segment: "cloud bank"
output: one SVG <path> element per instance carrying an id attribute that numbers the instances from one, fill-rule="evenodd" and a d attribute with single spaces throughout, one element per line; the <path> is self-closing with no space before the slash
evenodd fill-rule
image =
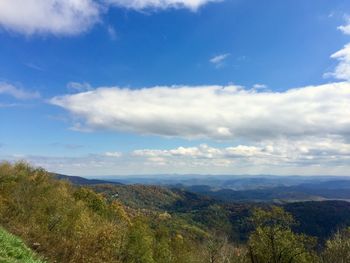
<path id="1" fill-rule="evenodd" d="M 41 166 L 49 170 L 68 174 L 97 176 L 97 174 L 112 175 L 124 175 L 131 174 L 135 175 L 152 174 L 173 174 L 174 172 L 186 174 L 192 173 L 201 174 L 205 173 L 210 174 L 276 174 L 280 175 L 287 174 L 313 175 L 317 174 L 346 175 L 350 167 L 350 144 L 339 137 L 320 138 L 308 137 L 301 140 L 280 139 L 276 140 L 267 140 L 247 145 L 241 144 L 225 147 L 214 147 L 204 144 L 188 147 L 179 147 L 171 149 L 140 149 L 129 152 L 114 151 L 77 157 L 19 155 L 2 157 L 8 160 L 19 160 L 24 158 L 35 165 Z"/>
<path id="2" fill-rule="evenodd" d="M 205 144 L 189 147 L 182 146 L 171 149 L 138 149 L 128 153 L 118 153 L 114 155 L 119 158 L 111 160 L 112 152 L 104 155 L 107 160 L 100 160 L 100 167 L 108 167 L 119 174 L 131 174 L 172 173 L 202 173 L 206 171 L 211 174 L 300 174 L 308 175 L 319 174 L 345 175 L 350 167 L 350 82 L 337 82 L 322 85 L 302 87 L 279 92 L 270 91 L 261 85 L 248 89 L 238 86 L 160 86 L 138 89 L 114 87 L 102 87 L 84 92 L 55 97 L 50 100 L 51 104 L 61 107 L 71 114 L 74 129 L 94 131 L 105 130 L 120 132 L 131 132 L 143 135 L 154 135 L 166 137 L 177 137 L 192 140 L 201 139 L 219 141 L 232 146 L 214 147 Z M 92 172 L 96 163 L 94 159 L 90 166 Z M 52 160 L 47 160 L 48 166 Z"/>
<path id="3" fill-rule="evenodd" d="M 239 166 L 300 166 L 319 165 L 320 161 L 325 166 L 331 166 L 346 162 L 350 160 L 350 144 L 338 138 L 327 138 L 320 141 L 319 138 L 305 138 L 301 140 L 291 141 L 286 139 L 270 140 L 263 141 L 252 145 L 239 145 L 221 148 L 211 147 L 205 144 L 194 147 L 180 147 L 168 150 L 147 149 L 141 150 L 136 150 L 132 153 L 134 156 L 143 157 L 149 161 L 163 165 L 171 165 L 171 163 L 185 163 L 189 166 L 189 163 L 205 166 L 224 166 L 233 168 Z"/>
<path id="4" fill-rule="evenodd" d="M 350 133 L 350 82 L 340 82 L 316 86 L 312 86 L 293 89 L 282 92 L 258 92 L 254 89 L 246 90 L 237 86 L 184 86 L 156 87 L 140 89 L 133 89 L 113 87 L 109 88 L 101 88 L 91 91 L 55 97 L 51 99 L 50 103 L 61 107 L 69 112 L 76 119 L 75 128 L 87 130 L 107 130 L 121 132 L 131 132 L 146 135 L 157 135 L 167 137 L 178 137 L 190 139 L 207 138 L 217 140 L 223 140 L 242 139 L 257 140 L 281 137 L 328 136 L 338 136 L 347 137 Z"/>

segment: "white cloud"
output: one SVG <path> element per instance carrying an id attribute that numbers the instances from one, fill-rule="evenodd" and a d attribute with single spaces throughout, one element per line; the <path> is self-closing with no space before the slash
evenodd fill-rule
<path id="1" fill-rule="evenodd" d="M 9 156 L 0 156 L 0 159 L 15 160 L 25 159 L 37 166 L 41 166 L 51 171 L 69 174 L 82 175 L 124 175 L 131 174 L 135 175 L 150 174 L 171 174 L 176 173 L 237 174 L 293 174 L 307 175 L 319 174 L 348 175 L 350 156 L 350 144 L 339 137 L 329 137 L 320 138 L 306 137 L 300 140 L 286 139 L 265 140 L 247 145 L 242 144 L 226 147 L 213 147 L 206 144 L 189 147 L 180 146 L 176 148 L 163 150 L 157 149 L 141 149 L 130 152 L 108 152 L 101 154 L 91 154 L 79 157 L 45 156 L 37 156 L 20 154 Z"/>
<path id="2" fill-rule="evenodd" d="M 267 85 L 259 83 L 257 83 L 253 85 L 253 88 L 257 90 L 267 89 Z"/>
<path id="3" fill-rule="evenodd" d="M 10 84 L 2 82 L 2 84 L 0 81 L 0 94 L 8 95 L 20 100 L 33 99 L 40 98 L 40 94 L 38 92 L 34 92 L 26 91 L 22 89 L 16 87 Z"/>
<path id="4" fill-rule="evenodd" d="M 91 85 L 89 83 L 83 82 L 85 83 L 75 82 L 69 82 L 67 85 L 68 90 L 74 92 L 81 92 L 88 91 L 93 89 Z"/>
<path id="5" fill-rule="evenodd" d="M 67 35 L 75 35 L 89 30 L 94 25 L 100 21 L 102 13 L 106 11 L 112 6 L 137 10 L 150 9 L 183 8 L 194 10 L 210 2 L 218 2 L 218 0 L 100 0 L 15 0 L 0 0 L 0 26 L 10 31 L 27 35 L 40 34 Z M 108 31 L 112 38 L 116 36 L 114 29 L 109 26 Z"/>
<path id="6" fill-rule="evenodd" d="M 344 25 L 339 26 L 338 29 L 340 30 L 345 34 L 346 34 L 350 35 L 350 18 L 348 17 L 347 16 L 346 21 L 347 23 Z"/>
<path id="7" fill-rule="evenodd" d="M 312 165 L 335 166 L 347 164 L 350 159 L 350 144 L 336 137 L 320 138 L 309 137 L 301 140 L 286 139 L 268 140 L 256 143 L 253 145 L 240 145 L 222 148 L 211 147 L 205 144 L 195 147 L 180 147 L 175 149 L 165 150 L 150 149 L 136 150 L 132 153 L 133 156 L 144 157 L 150 162 L 158 163 L 170 165 L 174 163 L 186 166 L 190 166 L 194 164 L 197 166 L 226 166 L 234 168 L 240 166 L 276 166 L 280 167 L 295 166 L 308 166 Z"/>
<path id="8" fill-rule="evenodd" d="M 107 157 L 111 157 L 118 158 L 122 156 L 122 153 L 120 152 L 106 152 L 104 155 Z"/>
<path id="9" fill-rule="evenodd" d="M 131 132 L 146 135 L 156 135 L 168 137 L 179 137 L 191 139 L 204 138 L 221 140 L 244 139 L 252 140 L 282 137 L 322 136 L 331 135 L 348 136 L 350 132 L 350 82 L 340 82 L 316 86 L 311 86 L 288 90 L 284 92 L 245 90 L 237 86 L 184 86 L 156 87 L 140 89 L 115 88 L 103 88 L 81 93 L 55 97 L 49 101 L 53 104 L 59 106 L 71 113 L 74 118 L 80 120 L 74 125 L 80 129 L 92 130 L 108 130 L 120 132 Z"/>
<path id="10" fill-rule="evenodd" d="M 2 0 L 0 3 L 0 24 L 6 29 L 28 35 L 39 33 L 37 34 L 51 33 L 57 35 L 74 35 L 86 31 L 99 20 L 100 8 L 96 1 L 90 0 L 14 0 Z"/>
<path id="11" fill-rule="evenodd" d="M 337 79 L 350 81 L 350 43 L 346 45 L 345 45 L 343 49 L 340 50 L 333 54 L 332 54 L 331 58 L 337 59 L 339 62 L 334 71 L 335 72 L 327 73 L 326 72 L 326 76 L 331 76 Z"/>
<path id="12" fill-rule="evenodd" d="M 192 10 L 196 10 L 200 7 L 210 2 L 218 2 L 223 0 L 105 0 L 107 3 L 118 6 L 126 8 L 135 9 L 133 10 L 155 9 L 180 8 L 187 8 Z"/>
<path id="13" fill-rule="evenodd" d="M 328 72 L 324 74 L 324 77 L 333 77 L 337 79 L 350 81 L 350 43 L 346 44 L 344 48 L 338 51 L 331 55 L 331 58 L 338 60 L 339 62 L 334 71 L 332 72 Z M 339 26 L 338 29 L 340 30 L 345 34 L 350 34 L 350 20 L 348 17 L 347 19 L 347 24 L 345 25 Z"/>
<path id="14" fill-rule="evenodd" d="M 212 57 L 209 61 L 217 67 L 220 67 L 224 65 L 224 61 L 231 55 L 228 53 L 224 53 L 226 54 L 222 54 Z"/>

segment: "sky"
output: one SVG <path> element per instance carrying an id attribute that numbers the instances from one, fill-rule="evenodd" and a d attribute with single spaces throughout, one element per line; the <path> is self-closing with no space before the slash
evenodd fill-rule
<path id="1" fill-rule="evenodd" d="M 0 160 L 15 161 L 24 160 L 53 172 L 91 177 L 177 174 L 230 175 L 257 174 L 290 175 L 349 175 L 350 165 L 350 2 L 346 0 L 265 0 L 26 0 L 1 0 L 0 5 Z"/>

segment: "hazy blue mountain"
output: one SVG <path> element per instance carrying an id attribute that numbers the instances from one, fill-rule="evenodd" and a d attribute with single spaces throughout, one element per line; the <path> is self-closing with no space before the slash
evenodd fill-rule
<path id="1" fill-rule="evenodd" d="M 53 173 L 52 172 L 53 177 L 60 180 L 66 180 L 72 183 L 72 184 L 81 185 L 86 185 L 105 184 L 116 184 L 120 185 L 121 183 L 114 181 L 109 181 L 97 179 L 88 179 L 83 177 L 75 176 L 70 176 L 61 174 Z"/>
<path id="2" fill-rule="evenodd" d="M 89 179 L 81 177 L 54 174 L 57 179 L 65 179 L 75 184 L 83 185 L 104 184 L 121 184 L 132 185 L 136 184 L 147 185 L 156 185 L 170 188 L 181 189 L 186 191 L 208 196 L 215 199 L 227 202 L 270 202 L 279 203 L 305 201 L 340 200 L 350 201 L 350 178 L 343 176 L 285 176 L 263 175 L 250 176 L 250 175 L 235 176 L 223 175 L 212 176 L 188 175 L 171 175 L 135 177 L 99 177 L 104 179 Z"/>

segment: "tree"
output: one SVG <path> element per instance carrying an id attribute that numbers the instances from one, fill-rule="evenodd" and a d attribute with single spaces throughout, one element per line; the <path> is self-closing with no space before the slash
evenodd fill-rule
<path id="1" fill-rule="evenodd" d="M 171 240 L 171 238 L 168 229 L 162 225 L 160 225 L 156 232 L 156 236 L 154 248 L 154 259 L 155 257 L 157 263 L 168 263 L 175 262 L 172 253 L 170 244 Z"/>
<path id="2" fill-rule="evenodd" d="M 140 218 L 134 220 L 132 227 L 131 225 L 127 239 L 127 243 L 125 249 L 125 258 L 124 262 L 133 263 L 154 263 L 152 247 L 154 239 L 153 235 L 147 224 Z"/>
<path id="3" fill-rule="evenodd" d="M 252 263 L 304 263 L 314 262 L 314 256 L 308 251 L 307 246 L 315 244 L 315 240 L 309 237 L 293 233 L 291 227 L 296 223 L 290 214 L 285 212 L 282 208 L 274 206 L 269 210 L 265 210 L 259 209 L 255 210 L 251 219 L 256 230 L 250 235 L 248 244 L 249 254 Z"/>
<path id="4" fill-rule="evenodd" d="M 331 239 L 327 240 L 325 250 L 322 256 L 323 260 L 323 262 L 328 263 L 345 263 L 350 262 L 350 228 L 348 228 L 341 231 L 338 231 Z"/>
<path id="5" fill-rule="evenodd" d="M 221 263 L 228 262 L 230 256 L 229 255 L 230 251 L 226 237 L 212 236 L 207 240 L 206 245 L 206 254 L 207 262 L 210 263 Z"/>

